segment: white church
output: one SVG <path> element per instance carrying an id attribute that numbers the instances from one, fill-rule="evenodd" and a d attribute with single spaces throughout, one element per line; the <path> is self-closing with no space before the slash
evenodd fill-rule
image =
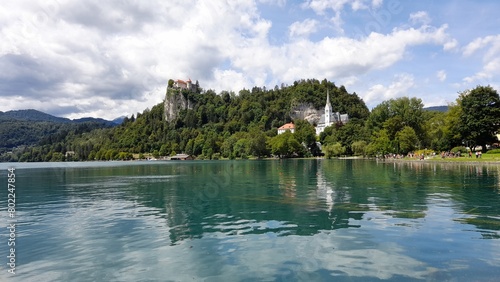
<path id="1" fill-rule="evenodd" d="M 332 108 L 329 96 L 329 92 L 327 89 L 327 99 L 325 107 L 324 114 L 322 114 L 318 123 L 316 127 L 316 135 L 320 135 L 320 133 L 324 131 L 325 128 L 334 124 L 340 122 L 344 124 L 348 122 L 349 119 L 348 114 L 341 114 L 338 112 L 333 113 Z"/>

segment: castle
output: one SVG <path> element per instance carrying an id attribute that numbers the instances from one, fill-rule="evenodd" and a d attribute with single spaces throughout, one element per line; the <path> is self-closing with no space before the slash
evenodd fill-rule
<path id="1" fill-rule="evenodd" d="M 193 90 L 195 85 L 193 85 L 191 79 L 186 80 L 188 81 L 179 80 L 175 80 L 173 86 L 175 88 L 191 90 Z"/>
<path id="2" fill-rule="evenodd" d="M 315 129 L 316 129 L 316 135 L 320 135 L 320 133 L 324 131 L 325 128 L 339 122 L 343 123 L 347 123 L 349 119 L 349 118 L 348 114 L 341 114 L 338 112 L 334 112 L 332 111 L 332 107 L 330 101 L 329 92 L 327 89 L 327 99 L 324 111 L 324 114 L 322 114 L 318 123 Z"/>

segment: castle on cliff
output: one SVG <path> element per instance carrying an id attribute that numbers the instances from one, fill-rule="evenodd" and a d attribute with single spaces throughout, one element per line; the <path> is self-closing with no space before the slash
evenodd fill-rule
<path id="1" fill-rule="evenodd" d="M 174 81 L 171 87 L 167 87 L 166 92 L 164 104 L 164 119 L 167 121 L 174 121 L 177 117 L 180 111 L 188 109 L 193 109 L 195 105 L 195 102 L 191 100 L 186 96 L 182 94 L 182 90 L 188 90 L 192 92 L 199 91 L 199 86 L 197 81 L 194 85 L 190 78 L 186 81 L 178 79 Z"/>
<path id="2" fill-rule="evenodd" d="M 186 81 L 181 80 L 177 79 L 179 80 L 175 80 L 173 86 L 175 88 L 181 89 L 194 90 L 195 86 L 194 84 L 193 86 L 191 79 L 189 79 Z"/>

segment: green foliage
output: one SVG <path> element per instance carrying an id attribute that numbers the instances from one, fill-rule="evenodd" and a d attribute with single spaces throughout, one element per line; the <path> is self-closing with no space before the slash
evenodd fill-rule
<path id="1" fill-rule="evenodd" d="M 365 156 L 367 152 L 367 147 L 368 143 L 365 141 L 356 141 L 351 144 L 351 148 L 354 156 Z"/>
<path id="2" fill-rule="evenodd" d="M 396 133 L 396 141 L 398 145 L 399 149 L 399 153 L 406 154 L 414 150 L 417 146 L 418 138 L 413 128 L 408 126 L 405 126 L 404 128 Z"/>
<path id="3" fill-rule="evenodd" d="M 329 159 L 333 157 L 339 157 L 345 153 L 346 152 L 346 148 L 340 143 L 338 142 L 336 143 L 324 145 L 322 149 L 325 156 L 325 157 Z"/>
<path id="4" fill-rule="evenodd" d="M 18 123 L 18 131 L 2 131 L 2 125 L 15 126 L 7 121 L 0 124 L 1 141 L 4 147 L 0 147 L 0 161 L 60 161 L 83 160 L 127 160 L 135 157 L 157 157 L 186 153 L 201 159 L 264 157 L 274 155 L 283 158 L 321 155 L 317 142 L 321 142 L 324 154 L 329 158 L 344 155 L 374 156 L 392 153 L 406 153 L 422 148 L 443 151 L 466 143 L 471 146 L 491 142 L 492 133 L 499 129 L 498 94 L 490 87 L 480 87 L 462 94 L 446 113 L 424 111 L 421 99 L 406 97 L 384 101 L 369 112 L 364 103 L 355 93 L 349 94 L 343 86 L 338 87 L 333 83 L 326 80 L 320 81 L 312 79 L 297 81 L 290 86 L 277 86 L 272 89 L 254 87 L 250 90 L 244 89 L 237 94 L 225 91 L 218 94 L 211 90 L 203 91 L 197 86 L 195 91 L 175 90 L 178 95 L 183 95 L 192 105 L 191 109 L 181 110 L 175 118 L 169 122 L 165 121 L 164 104 L 160 103 L 145 111 L 124 119 L 122 125 L 112 128 L 104 128 L 95 124 L 55 126 L 49 122 L 41 124 Z M 294 120 L 296 132 L 277 135 L 277 128 L 292 119 L 291 114 L 297 105 L 312 105 L 318 109 L 323 109 L 327 89 L 335 111 L 349 113 L 350 121 L 344 125 L 340 123 L 326 128 L 320 136 L 316 136 L 314 126 L 301 119 Z"/>
<path id="5" fill-rule="evenodd" d="M 372 141 L 369 145 L 367 149 L 367 154 L 373 156 L 377 155 L 382 156 L 389 153 L 394 153 L 394 150 L 395 151 L 391 145 L 391 141 L 389 137 L 388 133 L 386 129 L 382 129 L 381 131 L 375 132 L 373 138 L 372 136 Z"/>
<path id="6" fill-rule="evenodd" d="M 297 141 L 293 134 L 289 131 L 285 132 L 274 137 L 269 140 L 269 145 L 271 148 L 271 153 L 281 158 L 286 158 L 291 157 L 294 155 L 300 156 L 303 152 L 303 148 L 301 144 Z"/>
<path id="7" fill-rule="evenodd" d="M 385 129 L 389 139 L 394 141 L 396 133 L 403 129 L 406 126 L 413 128 L 419 141 L 424 141 L 425 139 L 424 124 L 427 114 L 423 109 L 423 105 L 421 99 L 415 98 L 401 97 L 403 98 L 392 99 L 383 102 L 374 108 L 366 124 L 368 129 L 373 132 Z"/>
<path id="8" fill-rule="evenodd" d="M 498 148 L 496 149 L 492 149 L 486 152 L 488 154 L 500 154 L 500 149 Z"/>
<path id="9" fill-rule="evenodd" d="M 326 128 L 323 135 L 324 139 L 324 143 L 327 144 L 339 142 L 342 146 L 346 148 L 346 153 L 350 155 L 353 154 L 353 150 L 351 146 L 354 141 L 358 141 L 362 140 L 367 141 L 369 140 L 369 135 L 367 131 L 363 121 L 355 118 L 354 118 L 344 125 L 340 124 L 329 128 Z"/>
<path id="10" fill-rule="evenodd" d="M 467 149 L 465 147 L 461 146 L 458 146 L 453 148 L 449 151 L 451 152 L 456 154 L 456 153 L 460 152 L 462 154 L 467 152 Z"/>
<path id="11" fill-rule="evenodd" d="M 500 128 L 500 97 L 496 90 L 495 90 L 489 86 L 478 86 L 475 89 L 461 93 L 459 100 L 461 100 L 460 104 L 463 109 L 460 114 L 460 124 L 459 131 L 463 139 L 472 141 L 473 144 L 482 145 L 484 149 L 487 143 L 493 142 L 496 140 L 495 133 Z"/>

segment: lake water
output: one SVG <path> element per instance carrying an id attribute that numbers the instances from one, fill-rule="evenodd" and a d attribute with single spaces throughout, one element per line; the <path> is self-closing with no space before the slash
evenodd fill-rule
<path id="1" fill-rule="evenodd" d="M 498 281 L 500 274 L 500 166 L 457 165 L 416 162 L 408 163 L 380 163 L 362 160 L 266 160 L 260 161 L 109 162 L 1 164 L 0 217 L 1 221 L 0 252 L 2 259 L 0 281 Z M 8 274 L 8 258 L 7 167 L 16 167 L 16 275 Z"/>

